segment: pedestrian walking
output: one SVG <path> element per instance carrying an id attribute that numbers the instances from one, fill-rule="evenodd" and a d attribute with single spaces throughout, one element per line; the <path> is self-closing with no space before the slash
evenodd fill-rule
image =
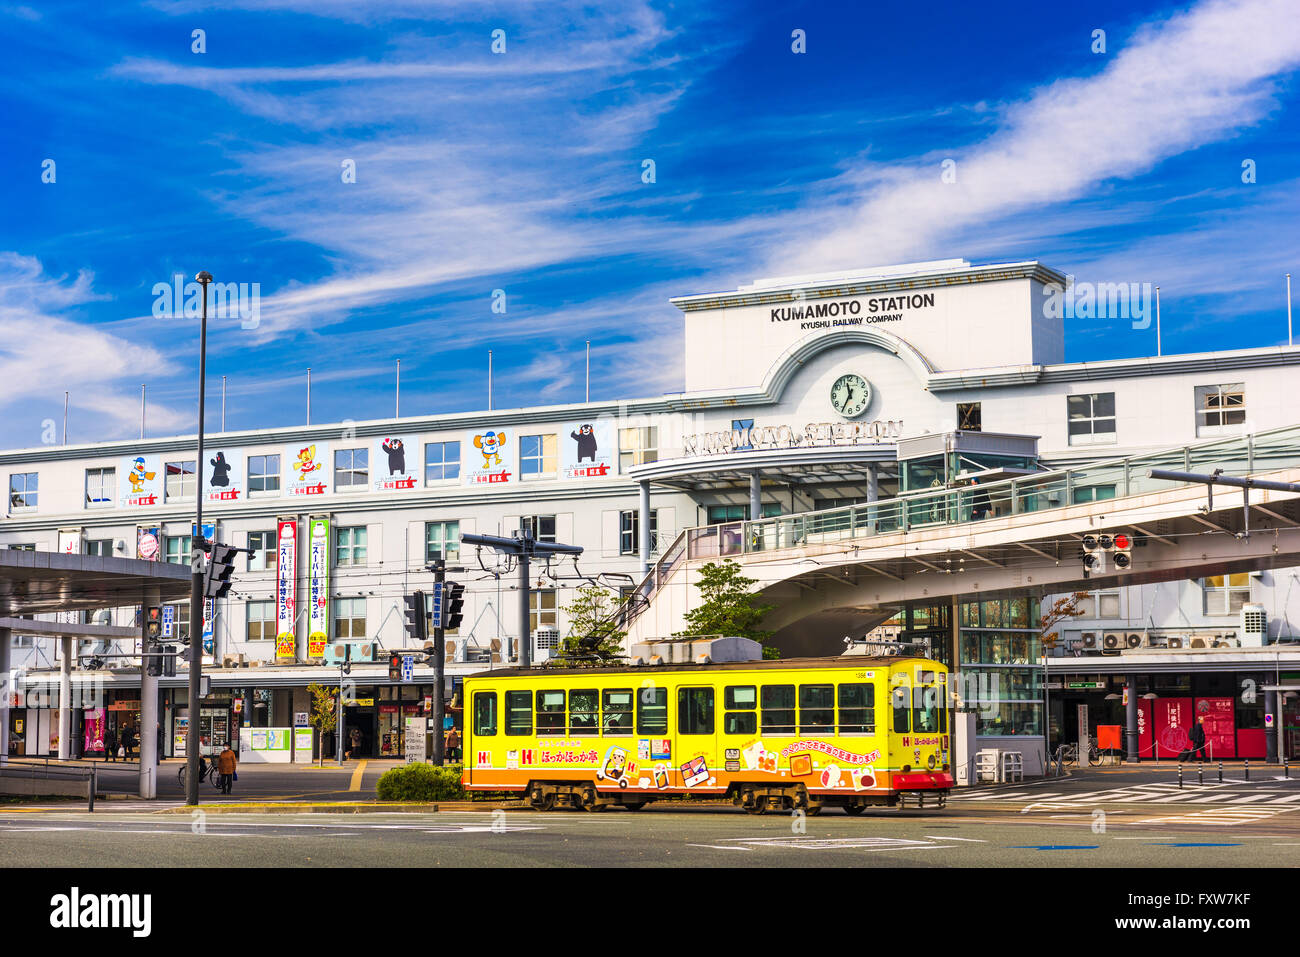
<path id="1" fill-rule="evenodd" d="M 104 741 L 104 748 L 107 761 L 115 761 L 118 744 L 117 736 L 114 729 L 109 728 L 105 730 Z"/>
<path id="2" fill-rule="evenodd" d="M 132 752 L 135 745 L 134 729 L 129 725 L 125 725 L 122 730 L 120 743 L 123 750 L 125 760 L 131 760 L 133 756 Z"/>
<path id="3" fill-rule="evenodd" d="M 164 748 L 164 738 L 163 731 L 160 721 L 157 725 L 156 737 L 157 745 L 155 758 L 156 764 L 160 764 L 162 755 Z"/>
<path id="4" fill-rule="evenodd" d="M 460 734 L 457 728 L 453 726 L 445 733 L 445 743 L 444 756 L 447 761 L 452 762 L 456 762 L 460 760 Z"/>
<path id="5" fill-rule="evenodd" d="M 220 788 L 223 794 L 230 794 L 235 777 L 238 761 L 237 756 L 227 743 L 226 747 L 217 757 L 216 761 L 217 771 L 220 776 L 219 780 Z"/>
<path id="6" fill-rule="evenodd" d="M 1205 717 L 1201 716 L 1193 726 L 1189 735 L 1191 746 L 1189 750 L 1193 757 L 1199 754 L 1199 761 L 1203 763 L 1206 758 L 1206 736 L 1203 725 Z"/>

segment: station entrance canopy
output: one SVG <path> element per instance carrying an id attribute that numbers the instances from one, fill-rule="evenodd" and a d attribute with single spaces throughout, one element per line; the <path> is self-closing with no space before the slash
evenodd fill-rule
<path id="1" fill-rule="evenodd" d="M 191 572 L 189 565 L 110 557 L 21 550 L 0 550 L 0 605 L 9 616 L 120 607 L 140 604 L 145 587 L 157 587 L 162 602 L 180 600 L 190 596 Z"/>

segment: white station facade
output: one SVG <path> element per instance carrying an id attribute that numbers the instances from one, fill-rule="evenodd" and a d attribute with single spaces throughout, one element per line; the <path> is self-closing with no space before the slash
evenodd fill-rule
<path id="1" fill-rule="evenodd" d="M 657 397 L 208 434 L 203 462 L 195 462 L 195 436 L 154 437 L 0 452 L 10 491 L 0 546 L 188 562 L 197 468 L 204 469 L 204 517 L 218 540 L 252 550 L 239 559 L 234 590 L 211 610 L 205 641 L 214 693 L 191 715 L 181 675 L 161 678 L 164 752 L 170 754 L 191 719 L 214 739 L 238 726 L 268 748 L 308 710 L 308 683 L 338 681 L 337 650 L 341 643 L 365 643 L 375 658 L 406 648 L 402 596 L 432 586 L 427 560 L 441 553 L 467 585 L 464 625 L 450 639 L 448 696 L 458 677 L 511 659 L 522 621 L 517 582 L 495 556 L 458 544 L 462 533 L 511 534 L 526 526 L 538 538 L 583 546 L 582 558 L 540 567 L 530 584 L 529 625 L 541 657 L 569 630 L 564 608 L 586 578 L 627 591 L 683 528 L 863 503 L 943 481 L 940 475 L 899 466 L 899 441 L 958 432 L 969 438 L 966 473 L 1025 472 L 1101 460 L 1296 424 L 1294 393 L 1300 349 L 1286 346 L 1091 362 L 1066 362 L 1064 324 L 1061 305 L 1068 277 L 1038 262 L 978 265 L 950 259 L 844 274 L 762 280 L 732 291 L 675 298 L 684 322 L 684 391 Z M 1094 592 L 1086 616 L 1066 626 L 1066 647 L 1079 650 L 1086 634 L 1137 627 L 1240 637 L 1243 607 L 1264 608 L 1264 644 L 1285 649 L 1300 615 L 1300 572 L 1289 569 Z M 1042 736 L 1047 705 L 1035 670 L 1038 596 L 987 603 L 973 599 L 963 617 L 960 667 L 999 674 L 1003 696 L 981 713 L 979 734 L 985 737 Z M 106 639 L 78 642 L 75 682 L 106 690 L 73 724 L 77 750 L 93 754 L 104 733 L 139 721 L 139 663 L 111 655 L 134 650 Z M 434 688 L 423 666 L 411 682 L 389 683 L 387 669 L 358 668 L 347 723 L 361 735 L 359 754 L 400 756 L 406 718 L 423 714 Z M 44 672 L 58 667 L 58 640 L 14 630 L 11 664 L 27 671 L 8 705 L 10 753 L 49 754 L 58 729 Z M 1283 669 L 1226 662 L 1144 677 L 1147 701 L 1229 699 L 1242 674 L 1285 684 Z M 1101 659 L 1082 658 L 1051 706 L 1057 733 L 1070 734 L 1079 702 L 1109 717 L 1116 680 Z M 1242 754 L 1256 746 L 1248 732 L 1264 721 L 1262 703 L 1232 708 L 1234 745 Z M 1137 330 L 1150 323 L 1150 304 L 1109 290 L 1107 307 L 1131 310 Z M 790 654 L 810 647 L 796 625 L 775 639 Z M 908 609 L 908 630 L 923 634 L 930 609 Z M 184 603 L 165 613 L 173 629 L 188 630 Z M 135 608 L 107 614 L 113 624 L 132 624 Z"/>

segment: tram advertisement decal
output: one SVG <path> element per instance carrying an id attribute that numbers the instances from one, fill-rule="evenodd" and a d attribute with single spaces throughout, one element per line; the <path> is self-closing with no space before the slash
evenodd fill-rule
<path id="1" fill-rule="evenodd" d="M 282 520 L 278 524 L 277 601 L 277 659 L 287 659 L 292 660 L 296 658 L 296 591 L 297 525 L 296 520 Z"/>
<path id="2" fill-rule="evenodd" d="M 783 758 L 799 752 L 819 751 L 837 760 L 848 764 L 861 765 L 869 765 L 880 759 L 882 753 L 877 749 L 868 754 L 860 754 L 837 748 L 821 741 L 814 740 L 810 741 L 796 741 L 782 748 L 780 753 Z"/>
<path id="3" fill-rule="evenodd" d="M 323 659 L 328 641 L 329 618 L 328 613 L 328 559 L 330 522 L 328 518 L 310 519 L 309 550 L 309 596 L 310 600 L 308 654 L 309 659 Z"/>

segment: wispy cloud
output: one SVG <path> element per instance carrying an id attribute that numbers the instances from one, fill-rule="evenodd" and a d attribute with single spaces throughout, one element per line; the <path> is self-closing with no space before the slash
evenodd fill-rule
<path id="1" fill-rule="evenodd" d="M 1293 0 L 1212 0 L 1160 23 L 1144 26 L 1095 76 L 1062 79 L 1038 90 L 1022 102 L 1002 107 L 996 132 L 969 149 L 934 150 L 905 166 L 858 166 L 848 181 L 856 186 L 847 197 L 839 190 L 840 205 L 820 208 L 814 238 L 783 246 L 772 259 L 786 270 L 822 271 L 835 267 L 904 261 L 983 230 L 990 221 L 1021 211 L 1074 200 L 1101 182 L 1145 173 L 1173 155 L 1214 142 L 1257 123 L 1278 106 L 1278 78 L 1300 66 L 1300 34 Z M 955 182 L 943 182 L 941 162 L 955 160 Z"/>

